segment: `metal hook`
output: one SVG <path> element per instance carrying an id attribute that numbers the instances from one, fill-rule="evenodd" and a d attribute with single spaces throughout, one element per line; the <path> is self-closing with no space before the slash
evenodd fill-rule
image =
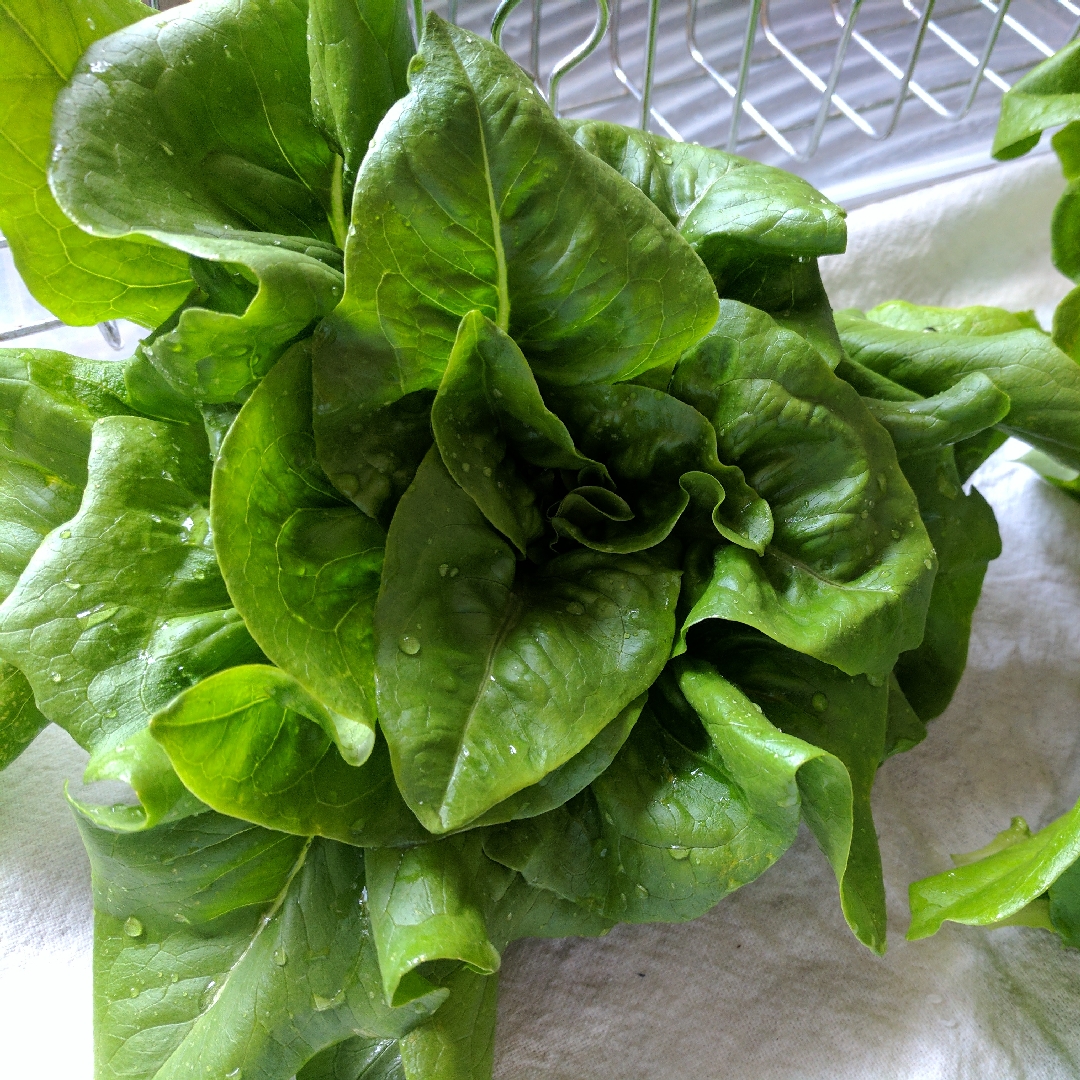
<path id="1" fill-rule="evenodd" d="M 597 0 L 597 18 L 591 36 L 556 64 L 549 79 L 548 88 L 548 99 L 553 111 L 558 115 L 558 87 L 563 77 L 571 70 L 579 65 L 597 49 L 607 32 L 610 19 L 610 10 L 608 0 Z"/>

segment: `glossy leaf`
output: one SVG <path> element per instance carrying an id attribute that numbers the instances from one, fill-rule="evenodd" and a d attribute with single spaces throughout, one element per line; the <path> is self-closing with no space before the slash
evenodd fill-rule
<path id="1" fill-rule="evenodd" d="M 623 379 L 666 366 L 706 332 L 715 317 L 715 292 L 704 267 L 666 219 L 633 187 L 578 147 L 556 121 L 522 70 L 494 45 L 429 14 L 419 53 L 410 66 L 410 92 L 386 117 L 358 175 L 346 257 L 347 291 L 341 305 L 324 325 L 316 356 L 317 430 L 321 461 L 331 477 L 356 474 L 337 446 L 370 413 L 414 391 L 438 387 L 463 316 L 476 308 L 517 341 L 538 377 L 564 384 Z"/>
<path id="2" fill-rule="evenodd" d="M 121 317 L 146 325 L 157 325 L 184 301 L 192 286 L 185 255 L 145 241 L 98 238 L 86 234 L 62 212 L 49 188 L 46 175 L 52 149 L 50 134 L 54 102 L 86 48 L 97 39 L 151 14 L 144 5 L 131 0 L 59 0 L 46 6 L 35 0 L 6 0 L 0 9 L 0 53 L 5 58 L 0 78 L 0 228 L 10 245 L 15 265 L 30 292 L 43 305 L 68 324 L 83 325 Z"/>
<path id="3" fill-rule="evenodd" d="M 1010 411 L 1001 423 L 1002 429 L 1068 464 L 1080 467 L 1080 366 L 1055 346 L 1048 335 L 1032 327 L 1030 319 L 995 309 L 980 308 L 953 310 L 920 307 L 895 300 L 864 315 L 848 312 L 838 314 L 837 321 L 845 348 L 853 360 L 926 397 L 953 388 L 963 377 L 978 372 L 990 378 L 1011 400 Z"/>
<path id="4" fill-rule="evenodd" d="M 513 340 L 477 310 L 463 318 L 432 408 L 431 425 L 442 460 L 453 479 L 470 495 L 489 522 L 512 541 L 521 552 L 543 533 L 545 522 L 529 479 L 515 464 L 515 458 L 535 467 L 579 472 L 590 469 L 606 480 L 602 466 L 577 451 L 571 436 L 560 419 L 548 409 L 525 358 Z"/>
<path id="5" fill-rule="evenodd" d="M 832 754 L 846 768 L 851 794 L 851 810 L 842 815 L 822 814 L 814 800 L 803 799 L 802 814 L 831 862 L 839 884 L 841 905 L 850 928 L 861 941 L 876 952 L 884 952 L 886 935 L 885 895 L 877 836 L 871 811 L 870 795 L 877 769 L 885 755 L 891 692 L 888 684 L 875 685 L 864 676 L 851 677 L 813 658 L 795 653 L 751 631 L 736 630 L 729 635 L 716 635 L 708 654 L 723 675 L 740 688 L 781 731 Z"/>
<path id="6" fill-rule="evenodd" d="M 907 936 L 912 941 L 935 934 L 945 920 L 971 925 L 992 925 L 1015 915 L 1045 892 L 1080 856 L 1080 809 L 1079 805 L 1034 835 L 1029 834 L 1022 819 L 1014 819 L 1013 827 L 1001 834 L 988 848 L 961 859 L 954 869 L 911 883 L 909 892 L 912 920 Z"/>
<path id="7" fill-rule="evenodd" d="M 340 202 L 342 224 L 347 219 L 357 170 L 380 121 L 392 104 L 407 92 L 406 71 L 415 47 L 405 0 L 308 0 L 308 56 L 310 67 L 312 109 L 318 127 L 343 160 L 337 198 Z"/>
<path id="8" fill-rule="evenodd" d="M 395 1010 L 384 1005 L 366 901 L 363 857 L 356 848 L 272 832 L 209 812 L 144 834 L 116 835 L 79 820 L 91 861 L 95 902 L 95 991 L 97 1075 L 104 1080 L 171 1080 L 196 1074 L 224 1077 L 230 1073 L 270 1080 L 287 1080 L 320 1050 L 357 1034 L 384 1039 L 398 1038 L 432 1012 L 447 992 L 433 989 Z"/>
<path id="9" fill-rule="evenodd" d="M 98 236 L 148 238 L 220 267 L 236 279 L 247 302 L 237 306 L 234 288 L 226 300 L 214 289 L 194 302 L 149 347 L 149 355 L 170 380 L 210 402 L 241 400 L 289 341 L 338 303 L 344 285 L 328 219 L 333 155 L 311 116 L 305 6 L 286 0 L 224 0 L 211 6 L 181 7 L 127 28 L 94 45 L 81 60 L 69 84 L 57 98 L 53 136 L 58 147 L 50 167 L 50 183 L 63 210 L 84 229 Z M 224 114 L 213 104 L 228 100 Z"/>
<path id="10" fill-rule="evenodd" d="M 433 449 L 399 506 L 388 535 L 382 587 L 375 614 L 379 719 L 389 744 L 395 775 L 406 801 L 429 830 L 439 833 L 461 827 L 570 759 L 654 680 L 667 656 L 673 634 L 678 575 L 654 559 L 578 551 L 559 556 L 540 568 L 516 562 L 512 547 L 491 529 L 470 497 L 454 482 Z"/>
<path id="11" fill-rule="evenodd" d="M 936 563 L 911 490 L 899 467 L 892 444 L 850 385 L 837 378 L 806 340 L 778 326 L 769 316 L 737 302 L 724 300 L 716 330 L 679 363 L 670 391 L 709 417 L 717 431 L 720 457 L 741 467 L 750 486 L 769 503 L 776 528 L 763 556 L 731 544 L 717 549 L 711 578 L 684 623 L 684 631 L 704 619 L 722 618 L 754 626 L 785 645 L 854 674 L 869 672 L 885 677 L 901 652 L 919 643 Z"/>
<path id="12" fill-rule="evenodd" d="M 372 1039 L 361 1037 L 353 1037 L 330 1047 L 316 1055 L 297 1073 L 297 1080 L 406 1080 L 402 1067 L 398 1040 Z"/>
<path id="13" fill-rule="evenodd" d="M 701 257 L 722 291 L 735 266 L 748 258 L 769 255 L 813 257 L 844 252 L 846 244 L 845 212 L 800 178 L 784 170 L 694 143 L 677 142 L 655 134 L 602 121 L 565 119 L 561 122 L 578 144 L 608 164 L 645 193 Z"/>
<path id="14" fill-rule="evenodd" d="M 886 758 L 894 754 L 908 751 L 925 739 L 927 732 L 926 724 L 918 715 L 909 703 L 894 673 L 889 680 L 888 708 L 884 749 L 883 756 Z"/>
<path id="15" fill-rule="evenodd" d="M 317 464 L 312 434 L 310 357 L 305 345 L 297 345 L 275 367 L 243 407 L 225 439 L 214 470 L 211 510 L 214 544 L 229 593 L 252 635 L 269 658 L 301 683 L 309 693 L 353 725 L 353 733 L 338 740 L 349 764 L 361 764 L 371 747 L 376 716 L 375 701 L 373 615 L 383 561 L 384 530 L 339 496 Z"/>
<path id="16" fill-rule="evenodd" d="M 485 839 L 485 849 L 491 857 L 517 869 L 530 884 L 546 888 L 595 912 L 620 921 L 679 921 L 700 916 L 726 894 L 761 875 L 795 840 L 801 801 L 812 802 L 837 835 L 831 855 L 843 860 L 850 840 L 851 786 L 843 766 L 832 756 L 776 729 L 744 695 L 706 664 L 677 664 L 678 684 L 645 713 L 614 763 L 587 792 L 547 815 L 492 830 Z"/>
<path id="17" fill-rule="evenodd" d="M 976 488 L 964 493 L 951 448 L 903 459 L 903 467 L 917 497 L 921 516 L 937 553 L 938 571 L 934 581 L 922 643 L 899 657 L 894 671 L 908 702 L 923 721 L 930 720 L 942 713 L 951 700 L 966 665 L 972 617 L 980 595 L 988 563 L 1001 554 L 1001 543 L 993 510 Z"/>
<path id="18" fill-rule="evenodd" d="M 183 783 L 206 804 L 223 813 L 281 831 L 305 836 L 318 835 L 356 844 L 397 829 L 405 842 L 424 838 L 411 814 L 399 812 L 384 747 L 368 768 L 358 768 L 346 758 L 356 756 L 357 745 L 341 738 L 342 719 L 332 714 L 283 671 L 267 665 L 241 665 L 213 675 L 184 691 L 153 718 L 151 733 L 164 748 Z M 362 758 L 371 762 L 374 733 L 367 729 L 371 741 Z"/>
<path id="19" fill-rule="evenodd" d="M 707 419 L 690 405 L 661 391 L 633 384 L 587 386 L 549 393 L 551 406 L 566 423 L 580 451 L 603 462 L 632 516 L 629 521 L 605 511 L 604 502 L 597 502 L 588 488 L 577 488 L 560 502 L 552 522 L 558 532 L 596 550 L 622 552 L 642 551 L 665 540 L 693 501 L 695 512 L 713 524 L 717 533 L 732 542 L 761 554 L 772 535 L 772 517 L 768 505 L 746 482 L 740 468 L 723 464 L 717 456 L 716 433 Z"/>
<path id="20" fill-rule="evenodd" d="M 92 752 L 89 775 L 129 780 L 145 805 L 102 810 L 100 819 L 123 829 L 147 826 L 185 795 L 152 739 L 137 740 L 153 713 L 186 686 L 215 671 L 260 655 L 230 602 L 215 562 L 208 526 L 208 459 L 201 431 L 131 416 L 112 416 L 93 426 L 86 488 L 79 511 L 71 521 L 48 534 L 0 610 L 0 658 L 17 663 L 32 686 L 40 710 Z"/>
<path id="21" fill-rule="evenodd" d="M 31 687 L 19 669 L 10 664 L 0 661 L 0 770 L 4 769 L 24 751 L 49 722 L 36 707 Z"/>

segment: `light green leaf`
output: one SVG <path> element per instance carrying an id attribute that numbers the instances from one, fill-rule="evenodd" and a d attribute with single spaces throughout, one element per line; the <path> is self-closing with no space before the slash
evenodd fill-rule
<path id="1" fill-rule="evenodd" d="M 999 160 L 1014 158 L 1026 153 L 1036 145 L 1044 129 L 1065 124 L 1080 118 L 1080 44 L 1074 41 L 1026 74 L 1003 96 L 1001 113 L 993 144 L 992 154 Z"/>
<path id="2" fill-rule="evenodd" d="M 406 71 L 415 47 L 405 0 L 308 0 L 308 55 L 310 67 L 312 109 L 318 126 L 343 160 L 343 172 L 339 179 L 342 226 L 348 217 L 357 170 L 380 121 L 392 104 L 407 92 Z M 344 244 L 344 227 L 338 244 Z"/>
<path id="3" fill-rule="evenodd" d="M 806 340 L 778 326 L 767 314 L 726 299 L 715 331 L 679 363 L 670 391 L 708 417 L 716 427 L 721 458 L 740 466 L 752 488 L 769 503 L 776 526 L 763 556 L 731 544 L 717 548 L 711 578 L 685 621 L 683 632 L 704 619 L 720 618 L 753 625 L 785 645 L 851 673 L 888 674 L 900 653 L 919 644 L 935 569 L 934 556 L 913 495 L 899 467 L 891 441 L 850 386 L 836 377 Z"/>
<path id="4" fill-rule="evenodd" d="M 0 610 L 0 658 L 18 664 L 33 688 L 39 709 L 93 753 L 90 769 L 106 769 L 109 774 L 158 779 L 179 797 L 181 790 L 170 770 L 164 777 L 155 762 L 139 763 L 140 748 L 157 750 L 152 741 L 132 741 L 156 711 L 184 687 L 217 670 L 261 656 L 231 605 L 213 555 L 208 520 L 208 465 L 205 440 L 197 429 L 128 416 L 112 416 L 98 421 L 93 428 L 85 493 L 76 517 L 46 537 Z M 149 816 L 124 812 L 128 827 L 154 824 L 150 805 L 143 803 Z M 161 811 L 165 794 L 135 789 Z"/>
<path id="5" fill-rule="evenodd" d="M 568 761 L 653 681 L 666 659 L 673 634 L 678 575 L 654 559 L 577 551 L 556 557 L 542 567 L 517 563 L 512 548 L 490 527 L 470 497 L 452 479 L 433 448 L 398 507 L 388 535 L 382 587 L 375 614 L 379 719 L 387 738 L 398 782 L 407 803 L 429 830 L 440 833 L 462 827 L 495 805 Z"/>
<path id="6" fill-rule="evenodd" d="M 265 665 L 241 665 L 212 675 L 183 692 L 153 717 L 152 736 L 163 746 L 183 783 L 212 809 L 270 828 L 303 836 L 318 835 L 360 845 L 385 836 L 406 843 L 424 839 L 424 832 L 396 795 L 384 745 L 372 760 L 373 731 L 365 728 L 370 740 L 362 758 L 372 767 L 356 768 L 357 745 L 342 738 L 342 728 L 348 737 L 349 726 L 305 692 L 297 682 L 279 669 Z"/>
<path id="7" fill-rule="evenodd" d="M 576 473 L 589 469 L 606 481 L 602 465 L 577 452 L 572 437 L 560 419 L 547 408 L 526 359 L 512 339 L 477 310 L 464 316 L 432 407 L 431 426 L 444 464 L 452 477 L 470 495 L 489 522 L 525 553 L 528 543 L 540 537 L 546 525 L 528 474 L 523 475 L 514 459 L 539 468 L 566 470 Z"/>
<path id="8" fill-rule="evenodd" d="M 57 148 L 50 167 L 50 183 L 64 212 L 95 236 L 148 238 L 209 263 L 221 264 L 217 274 L 193 264 L 202 291 L 147 348 L 151 359 L 173 383 L 210 402 L 241 401 L 290 341 L 337 304 L 344 288 L 328 218 L 334 155 L 316 127 L 311 110 L 306 35 L 307 7 L 288 0 L 219 0 L 211 5 L 183 6 L 127 28 L 94 45 L 80 61 L 70 82 L 57 99 L 53 132 Z M 231 287 L 221 290 L 222 278 L 231 278 Z M 215 103 L 229 101 L 223 113 Z"/>
<path id="9" fill-rule="evenodd" d="M 231 598 L 264 653 L 328 708 L 368 732 L 352 752 L 347 738 L 340 739 L 348 763 L 358 765 L 370 750 L 375 725 L 374 642 L 372 622 L 383 560 L 384 530 L 336 493 L 316 462 L 311 417 L 311 373 L 308 347 L 301 343 L 284 356 L 243 407 L 225 439 L 214 470 L 211 511 L 214 545 Z"/>
<path id="10" fill-rule="evenodd" d="M 1080 366 L 1055 346 L 1048 334 L 1032 327 L 1029 319 L 996 309 L 978 308 L 953 310 L 920 307 L 895 300 L 863 315 L 845 312 L 836 315 L 841 337 L 851 359 L 926 397 L 953 388 L 963 377 L 980 371 L 1011 399 L 1011 409 L 1000 425 L 1002 429 L 1066 463 L 1080 468 Z"/>
<path id="11" fill-rule="evenodd" d="M 959 380 L 952 388 L 929 397 L 910 401 L 890 401 L 864 396 L 863 400 L 872 414 L 889 433 L 896 447 L 898 457 L 903 459 L 910 455 L 936 451 L 971 437 L 1001 421 L 1010 411 L 1010 399 L 982 372 L 973 372 Z"/>
<path id="12" fill-rule="evenodd" d="M 396 1010 L 385 1007 L 366 903 L 363 856 L 356 848 L 275 833 L 209 812 L 145 833 L 123 835 L 104 831 L 82 818 L 79 823 L 91 860 L 95 902 L 95 971 L 96 1059 L 98 1080 L 178 1080 L 192 1075 L 287 1080 L 320 1050 L 357 1034 L 386 1040 L 398 1038 L 434 1011 L 447 992 L 434 989 Z"/>
<path id="13" fill-rule="evenodd" d="M 52 148 L 50 136 L 54 102 L 86 48 L 99 38 L 152 13 L 136 0 L 54 0 L 45 6 L 37 0 L 5 0 L 0 6 L 0 53 L 5 58 L 0 80 L 0 229 L 9 242 L 16 267 L 33 296 L 63 321 L 78 326 L 121 317 L 149 326 L 159 324 L 185 299 L 192 286 L 185 255 L 145 241 L 96 238 L 84 232 L 61 211 L 48 187 L 46 172 Z"/>
<path id="14" fill-rule="evenodd" d="M 1001 834 L 987 848 L 960 859 L 954 869 L 912 883 L 908 888 L 912 919 L 907 938 L 914 940 L 935 934 L 945 920 L 971 925 L 991 925 L 1013 916 L 1042 895 L 1080 856 L 1080 809 L 1079 805 L 1034 835 L 1029 834 L 1023 819 L 1014 819 L 1012 827 Z"/>
<path id="15" fill-rule="evenodd" d="M 623 379 L 668 366 L 707 331 L 715 317 L 715 292 L 705 268 L 663 215 L 634 188 L 573 143 L 519 67 L 495 46 L 429 14 L 420 51 L 410 66 L 410 92 L 386 117 L 358 174 L 346 259 L 348 286 L 342 304 L 324 324 L 316 354 L 317 434 L 322 464 L 332 479 L 357 473 L 341 443 L 367 424 L 367 415 L 415 391 L 439 386 L 462 317 L 476 308 L 518 342 L 538 378 L 565 384 Z"/>

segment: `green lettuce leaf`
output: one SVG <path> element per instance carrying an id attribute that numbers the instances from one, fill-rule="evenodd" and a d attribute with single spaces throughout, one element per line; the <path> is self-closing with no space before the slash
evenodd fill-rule
<path id="1" fill-rule="evenodd" d="M 63 213 L 49 188 L 46 173 L 52 149 L 50 134 L 54 102 L 86 48 L 96 40 L 152 13 L 136 0 L 56 0 L 45 6 L 36 0 L 6 0 L 0 10 L 0 53 L 5 58 L 0 80 L 0 228 L 10 245 L 15 265 L 32 296 L 66 323 L 82 325 L 123 317 L 149 327 L 161 322 L 184 301 L 192 286 L 185 255 L 143 240 L 117 240 L 87 235 Z"/>
<path id="2" fill-rule="evenodd" d="M 17 664 L 28 679 L 43 715 L 63 727 L 92 754 L 86 779 L 126 779 L 136 791 L 142 806 L 98 808 L 97 820 L 117 828 L 140 828 L 196 808 L 146 728 L 152 714 L 182 689 L 215 670 L 261 657 L 230 602 L 211 547 L 208 513 L 209 461 L 201 430 L 121 414 L 98 420 L 92 431 L 85 492 L 77 515 L 45 537 L 12 592 L 0 607 L 0 659 Z"/>
<path id="3" fill-rule="evenodd" d="M 1074 41 L 1040 64 L 1015 83 L 1002 99 L 1002 108 L 991 152 L 999 161 L 1021 156 L 1034 147 L 1045 129 L 1065 124 L 1080 118 L 1080 43 Z"/>
<path id="4" fill-rule="evenodd" d="M 683 625 L 683 633 L 702 620 L 720 618 L 753 625 L 781 643 L 852 674 L 871 673 L 884 679 L 900 653 L 919 644 L 935 569 L 933 550 L 892 444 L 852 387 L 835 376 L 807 341 L 777 325 L 769 316 L 739 302 L 724 300 L 716 330 L 679 362 L 670 391 L 708 417 L 716 428 L 721 458 L 740 466 L 752 488 L 769 503 L 776 528 L 763 556 L 737 545 L 719 546 L 711 572 Z"/>
<path id="5" fill-rule="evenodd" d="M 1059 350 L 1025 313 L 1019 316 L 998 309 L 974 308 L 953 310 L 918 306 L 895 300 L 866 313 L 842 312 L 836 316 L 843 344 L 852 360 L 920 394 L 928 397 L 951 389 L 971 373 L 983 373 L 1010 398 L 1011 407 L 999 427 L 1069 465 L 1080 467 L 1080 365 Z"/>
<path id="6" fill-rule="evenodd" d="M 316 354 L 317 437 L 322 465 L 344 493 L 355 491 L 358 453 L 351 449 L 352 434 L 368 426 L 371 414 L 413 392 L 439 386 L 462 318 L 476 308 L 517 341 L 538 377 L 563 384 L 623 379 L 668 366 L 707 331 L 715 317 L 716 294 L 705 268 L 667 220 L 634 188 L 573 143 L 518 66 L 496 47 L 429 14 L 419 53 L 410 66 L 410 93 L 389 112 L 360 168 L 346 253 L 347 290 L 341 305 L 323 325 Z"/>
<path id="7" fill-rule="evenodd" d="M 5 768 L 20 755 L 49 723 L 48 719 L 37 709 L 29 683 L 18 668 L 5 662 L 0 662 L 0 770 Z"/>
<path id="8" fill-rule="evenodd" d="M 341 171 L 332 177 L 332 223 L 339 246 L 344 246 L 345 229 L 357 171 L 379 124 L 388 109 L 407 92 L 406 70 L 415 48 L 405 0 L 308 0 L 308 48 L 312 108 L 317 126 L 342 160 Z"/>
<path id="9" fill-rule="evenodd" d="M 491 528 L 470 497 L 452 479 L 433 448 L 398 507 L 388 535 L 381 590 L 375 613 L 379 720 L 387 738 L 398 783 L 409 806 L 429 830 L 439 833 L 462 827 L 496 804 L 567 762 L 653 681 L 666 660 L 673 635 L 678 575 L 655 559 L 578 551 L 556 557 L 541 568 L 517 563 L 512 548 Z"/>
<path id="10" fill-rule="evenodd" d="M 344 289 L 329 220 L 334 155 L 316 126 L 311 110 L 306 34 L 307 6 L 287 0 L 219 0 L 211 5 L 181 6 L 165 14 L 130 26 L 94 44 L 83 57 L 55 105 L 50 184 L 62 208 L 80 227 L 96 236 L 147 238 L 190 255 L 201 293 L 147 347 L 148 356 L 173 383 L 209 402 L 241 401 L 290 341 L 336 305 Z"/>
<path id="11" fill-rule="evenodd" d="M 543 887 L 604 916 L 622 921 L 679 921 L 699 917 L 725 895 L 762 874 L 794 841 L 802 808 L 839 876 L 844 879 L 852 847 L 852 781 L 838 757 L 776 728 L 755 704 L 707 663 L 679 661 L 672 666 L 678 686 L 661 684 L 654 709 L 647 710 L 612 766 L 585 792 L 551 814 L 491 830 L 483 842 L 488 856 L 518 870 L 530 884 Z M 884 947 L 883 927 L 858 907 L 853 872 L 844 910 L 860 938 L 877 950 Z M 879 718 L 884 732 L 884 699 Z"/>
<path id="12" fill-rule="evenodd" d="M 935 934 L 945 920 L 971 925 L 1004 924 L 1007 920 L 1024 925 L 1041 925 L 1053 930 L 1055 926 L 1050 920 L 1055 894 L 1051 892 L 1050 907 L 1043 903 L 1029 909 L 1080 858 L 1080 804 L 1035 834 L 1031 834 L 1022 818 L 1013 819 L 1013 824 L 985 848 L 966 856 L 954 857 L 956 868 L 910 884 L 909 897 L 912 919 L 907 936 L 912 941 Z M 1076 878 L 1073 873 L 1057 892 L 1057 909 L 1062 928 L 1071 936 L 1073 929 L 1071 900 Z"/>
<path id="13" fill-rule="evenodd" d="M 82 816 L 79 823 L 92 865 L 95 908 L 95 995 L 97 1076 L 103 1080 L 169 1080 L 191 1076 L 249 1076 L 287 1080 L 321 1049 L 357 1035 L 395 1040 L 429 1015 L 446 996 L 446 990 L 431 988 L 396 1010 L 384 1005 L 376 953 L 371 938 L 363 856 L 359 850 L 324 840 L 286 836 L 208 812 L 144 833 L 122 835 L 103 830 Z"/>
<path id="14" fill-rule="evenodd" d="M 271 660 L 299 681 L 312 696 L 368 733 L 345 758 L 359 765 L 371 748 L 376 717 L 375 697 L 373 616 L 381 575 L 385 534 L 377 524 L 339 496 L 316 462 L 312 427 L 311 364 L 307 344 L 299 344 L 280 361 L 243 406 L 224 441 L 214 469 L 211 503 L 211 521 L 215 548 L 227 588 L 253 637 Z"/>
<path id="15" fill-rule="evenodd" d="M 1001 554 L 1001 543 L 994 512 L 976 488 L 964 493 L 951 448 L 904 458 L 901 465 L 917 497 L 921 516 L 936 551 L 938 563 L 922 641 L 915 649 L 900 654 L 894 672 L 908 702 L 923 722 L 939 716 L 949 704 L 966 666 L 973 613 L 979 598 L 988 563 Z"/>
<path id="16" fill-rule="evenodd" d="M 316 1055 L 298 1072 L 296 1080 L 405 1080 L 398 1041 L 373 1038 L 353 1037 L 330 1047 Z"/>

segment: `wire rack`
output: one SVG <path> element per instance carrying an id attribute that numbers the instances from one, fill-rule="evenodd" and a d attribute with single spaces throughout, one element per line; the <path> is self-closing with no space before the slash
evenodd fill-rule
<path id="1" fill-rule="evenodd" d="M 850 206 L 989 166 L 989 148 L 1002 94 L 1031 67 L 1070 41 L 1080 30 L 1080 1 L 1066 0 L 502 0 L 411 0 L 416 21 L 429 9 L 477 33 L 491 36 L 529 73 L 560 115 L 595 117 L 648 128 L 676 139 L 720 147 L 798 172 L 842 205 Z M 24 292 L 0 238 L 0 340 L 33 344 L 61 327 Z M 112 350 L 132 345 L 132 328 L 102 324 L 102 338 Z M 150 6 L 170 7 L 183 0 L 155 0 Z"/>

